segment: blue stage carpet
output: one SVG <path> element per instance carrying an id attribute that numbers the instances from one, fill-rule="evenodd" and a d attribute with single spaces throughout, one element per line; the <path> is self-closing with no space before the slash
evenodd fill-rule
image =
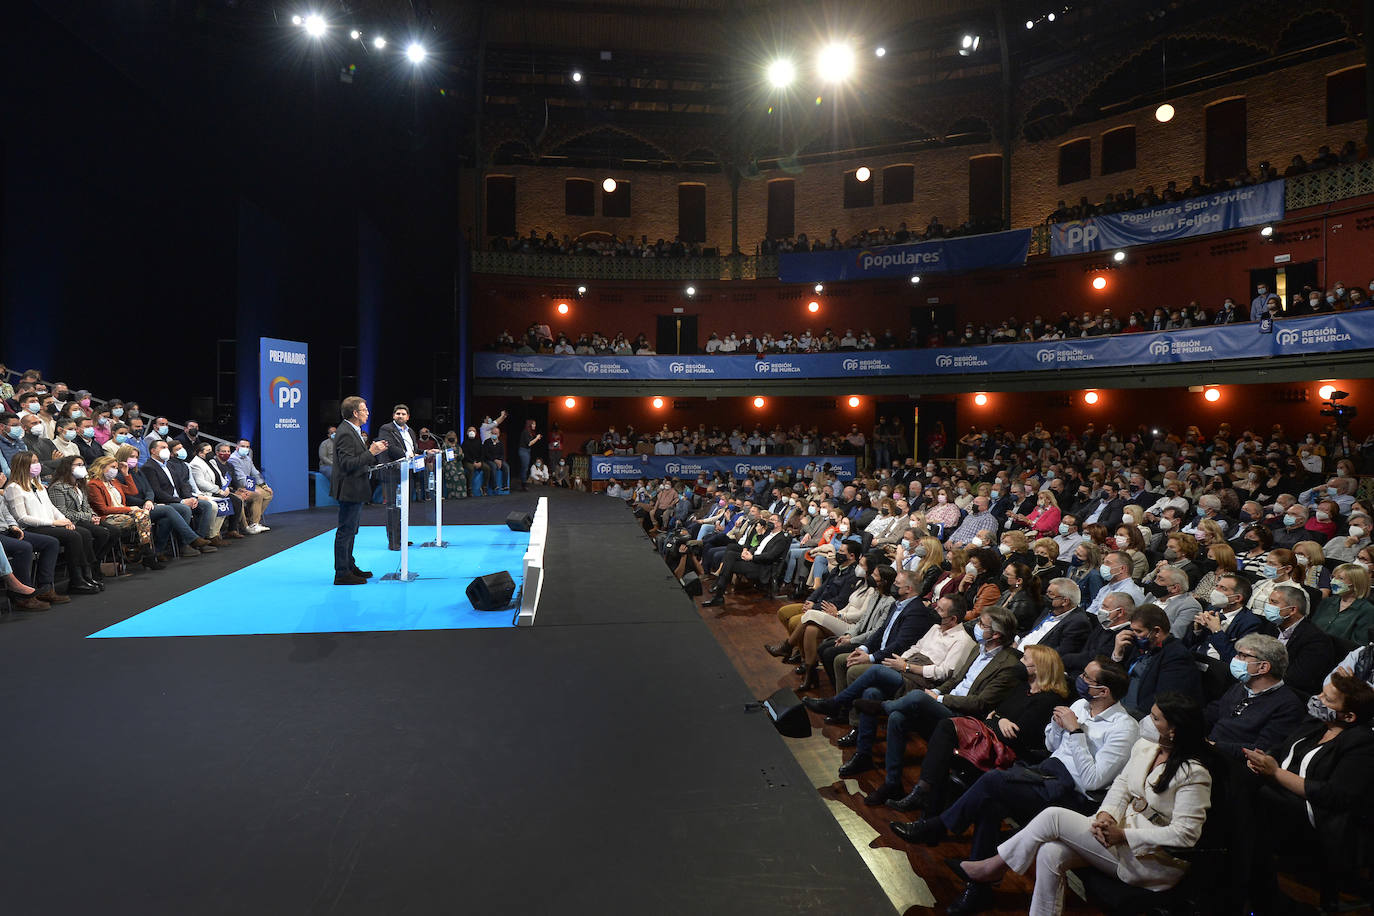
<path id="1" fill-rule="evenodd" d="M 398 570 L 400 553 L 387 551 L 384 527 L 362 527 L 356 541 L 355 560 L 376 576 L 366 586 L 333 586 L 333 531 L 329 531 L 91 635 L 98 638 L 276 634 L 513 627 L 515 611 L 476 611 L 464 593 L 474 577 L 504 570 L 521 586 L 522 560 L 530 534 L 511 530 L 504 525 L 444 526 L 444 538 L 452 545 L 441 549 L 411 547 L 410 570 L 420 576 L 411 582 L 379 581 L 381 576 Z M 416 546 L 433 538 L 433 527 L 410 531 Z"/>

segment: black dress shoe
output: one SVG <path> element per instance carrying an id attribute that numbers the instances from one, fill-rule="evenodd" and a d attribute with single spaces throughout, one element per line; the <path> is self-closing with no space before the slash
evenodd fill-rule
<path id="1" fill-rule="evenodd" d="M 803 704 L 808 710 L 826 715 L 840 712 L 840 706 L 833 699 L 813 697 L 806 697 L 801 699 Z"/>
<path id="2" fill-rule="evenodd" d="M 782 660 L 784 664 L 791 664 L 795 665 L 800 664 L 803 660 L 803 654 L 799 651 L 794 651 Z"/>
<path id="3" fill-rule="evenodd" d="M 350 574 L 336 574 L 334 581 L 334 585 L 359 585 L 366 584 L 368 580 L 364 578 Z"/>
<path id="4" fill-rule="evenodd" d="M 701 607 L 710 607 L 723 606 L 725 602 L 722 596 L 713 596 L 709 599 L 703 602 Z"/>
<path id="5" fill-rule="evenodd" d="M 864 801 L 865 806 L 876 807 L 882 805 L 891 799 L 896 797 L 902 793 L 902 786 L 884 782 L 865 796 Z"/>
<path id="6" fill-rule="evenodd" d="M 923 810 L 932 815 L 937 812 L 931 810 L 930 800 L 923 788 L 919 784 L 909 794 L 899 799 L 891 801 L 889 804 L 893 809 L 904 812 Z"/>
<path id="7" fill-rule="evenodd" d="M 915 822 L 889 822 L 892 830 L 899 837 L 911 843 L 919 843 L 931 846 L 937 846 L 947 837 L 948 832 L 943 823 L 938 818 L 928 817 Z"/>
<path id="8" fill-rule="evenodd" d="M 70 579 L 66 590 L 68 594 L 100 594 L 100 588 L 83 580 Z"/>
<path id="9" fill-rule="evenodd" d="M 373 572 L 359 569 L 355 567 L 351 570 L 353 576 L 368 579 L 373 577 Z"/>
<path id="10" fill-rule="evenodd" d="M 866 698 L 859 698 L 854 701 L 853 706 L 858 712 L 874 716 L 880 716 L 885 715 L 883 708 L 883 701 L 873 700 Z"/>
<path id="11" fill-rule="evenodd" d="M 864 753 L 857 753 L 838 769 L 838 775 L 842 778 L 851 778 L 875 768 L 871 755 Z"/>
<path id="12" fill-rule="evenodd" d="M 851 729 L 848 733 L 835 740 L 836 746 L 843 748 L 849 748 L 857 746 L 858 734 L 857 729 Z"/>
<path id="13" fill-rule="evenodd" d="M 968 881 L 962 894 L 948 906 L 945 912 L 951 916 L 969 916 L 987 909 L 991 907 L 996 897 L 991 885 L 972 881 Z"/>
<path id="14" fill-rule="evenodd" d="M 769 644 L 765 644 L 764 649 L 771 655 L 778 658 L 784 658 L 791 654 L 792 650 L 790 646 L 787 642 L 782 642 L 775 645 Z"/>

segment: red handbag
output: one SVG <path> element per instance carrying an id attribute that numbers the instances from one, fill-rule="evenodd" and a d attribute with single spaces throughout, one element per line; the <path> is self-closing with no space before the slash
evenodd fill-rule
<path id="1" fill-rule="evenodd" d="M 983 720 L 970 717 L 957 717 L 953 720 L 957 737 L 957 746 L 955 753 L 972 765 L 985 772 L 994 769 L 1007 769 L 1016 759 L 1016 753 L 1000 740 Z"/>

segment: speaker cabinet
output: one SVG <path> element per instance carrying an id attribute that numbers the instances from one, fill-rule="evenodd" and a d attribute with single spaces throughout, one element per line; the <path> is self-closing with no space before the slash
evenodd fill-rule
<path id="1" fill-rule="evenodd" d="M 533 518 L 530 513 L 517 511 L 509 513 L 506 519 L 506 523 L 509 529 L 516 531 L 528 532 L 532 529 Z"/>
<path id="2" fill-rule="evenodd" d="M 514 581 L 508 572 L 503 571 L 475 578 L 466 589 L 466 594 L 474 609 L 483 611 L 507 609 L 510 605 L 516 589 Z"/>

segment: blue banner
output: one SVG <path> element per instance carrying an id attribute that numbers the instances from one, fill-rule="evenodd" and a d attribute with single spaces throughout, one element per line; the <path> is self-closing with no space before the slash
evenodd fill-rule
<path id="1" fill-rule="evenodd" d="M 835 281 L 1021 266 L 1026 263 L 1031 235 L 1030 228 L 1002 232 L 917 243 L 872 248 L 785 254 L 779 255 L 779 279 L 785 282 Z"/>
<path id="2" fill-rule="evenodd" d="M 940 375 L 1133 366 L 1281 356 L 1319 355 L 1334 350 L 1374 349 L 1374 312 L 1366 310 L 1283 320 L 1274 324 L 1273 333 L 1261 333 L 1258 322 L 1153 333 L 1137 333 L 1049 342 L 1034 342 L 955 348 L 835 352 L 770 356 L 641 356 L 617 357 L 549 356 L 483 353 L 475 354 L 475 377 L 487 379 L 658 381 L 711 380 L 761 380 Z"/>
<path id="3" fill-rule="evenodd" d="M 1208 234 L 1274 222 L 1282 219 L 1285 212 L 1285 181 L 1275 180 L 1264 184 L 1242 187 L 1220 193 L 1132 211 L 1051 225 L 1051 255 L 1056 256 L 1127 247 Z"/>
<path id="4" fill-rule="evenodd" d="M 260 339 L 260 394 L 261 440 L 258 444 L 259 466 L 272 489 L 274 512 L 308 508 L 308 475 L 310 450 L 308 426 L 308 344 L 264 337 Z"/>
<path id="5" fill-rule="evenodd" d="M 589 459 L 591 480 L 615 479 L 632 481 L 642 477 L 650 479 L 670 476 L 695 478 L 700 473 L 713 474 L 717 472 L 727 473 L 738 480 L 753 471 L 771 471 L 788 467 L 799 473 L 810 463 L 815 462 L 819 466 L 829 464 L 840 479 L 852 479 L 856 472 L 856 458 L 852 456 L 757 455 L 741 456 L 664 456 L 646 455 L 606 456 L 592 455 Z"/>

